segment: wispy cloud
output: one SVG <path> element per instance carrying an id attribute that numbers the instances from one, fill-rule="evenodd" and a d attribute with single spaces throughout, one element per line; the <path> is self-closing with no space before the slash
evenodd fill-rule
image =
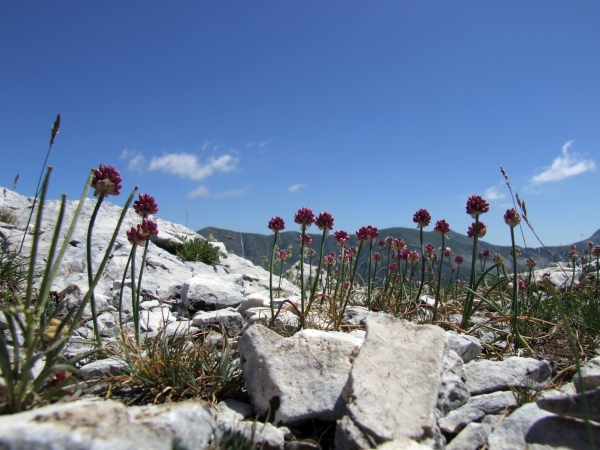
<path id="1" fill-rule="evenodd" d="M 491 187 L 485 191 L 485 198 L 488 200 L 497 200 L 505 198 L 505 194 L 498 191 L 499 190 L 495 187 Z"/>
<path id="2" fill-rule="evenodd" d="M 288 190 L 288 191 L 294 193 L 292 192 L 297 192 L 299 189 L 304 188 L 307 186 L 303 184 L 296 184 L 294 185 L 289 187 Z"/>
<path id="3" fill-rule="evenodd" d="M 202 151 L 206 151 L 210 146 L 216 142 L 216 139 L 215 139 L 208 141 L 204 141 L 204 142 L 201 148 Z M 214 149 L 217 149 L 218 147 L 219 146 L 215 146 Z"/>
<path id="4" fill-rule="evenodd" d="M 245 145 L 246 148 L 257 148 L 262 149 L 264 148 L 273 142 L 274 142 L 274 139 L 268 139 L 268 140 L 257 142 L 250 142 L 246 144 Z"/>
<path id="5" fill-rule="evenodd" d="M 152 172 L 157 170 L 193 180 L 198 181 L 210 176 L 215 172 L 229 172 L 236 169 L 237 159 L 231 155 L 227 154 L 217 157 L 210 157 L 201 163 L 196 155 L 184 153 L 173 153 L 171 154 L 166 154 L 159 158 L 153 157 L 150 163 L 149 168 Z"/>
<path id="6" fill-rule="evenodd" d="M 200 184 L 197 188 L 187 193 L 187 197 L 190 198 L 206 197 L 215 198 L 224 198 L 228 197 L 246 195 L 248 189 L 253 185 L 249 185 L 245 187 L 217 193 L 212 193 L 208 187 Z"/>
<path id="7" fill-rule="evenodd" d="M 122 160 L 126 160 L 129 159 L 128 168 L 131 171 L 138 172 L 142 173 L 146 168 L 147 164 L 146 163 L 146 159 L 140 152 L 136 151 L 128 150 L 126 147 L 118 158 Z"/>
<path id="8" fill-rule="evenodd" d="M 539 174 L 532 177 L 531 182 L 534 184 L 540 184 L 553 181 L 557 181 L 577 175 L 581 174 L 588 171 L 592 171 L 596 169 L 595 161 L 591 160 L 579 159 L 576 154 L 569 154 L 569 151 L 574 141 L 568 141 L 562 148 L 562 155 L 554 159 L 552 165 Z"/>

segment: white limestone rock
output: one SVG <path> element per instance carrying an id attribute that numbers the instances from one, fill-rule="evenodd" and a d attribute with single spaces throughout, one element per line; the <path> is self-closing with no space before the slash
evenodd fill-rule
<path id="1" fill-rule="evenodd" d="M 244 321 L 242 316 L 239 312 L 230 310 L 220 310 L 216 311 L 199 312 L 193 317 L 192 322 L 193 325 L 202 329 L 212 326 L 220 328 L 221 324 L 225 329 L 229 337 L 234 337 L 241 333 L 244 326 Z"/>
<path id="2" fill-rule="evenodd" d="M 459 334 L 454 331 L 446 331 L 447 340 L 447 347 L 457 353 L 462 359 L 465 364 L 476 358 L 482 351 L 482 345 L 480 340 L 473 336 Z"/>
<path id="3" fill-rule="evenodd" d="M 592 359 L 591 359 L 584 364 L 581 368 L 583 387 L 585 391 L 592 390 L 600 387 L 600 356 L 598 356 Z M 579 393 L 579 375 L 577 372 L 573 378 L 573 382 L 576 389 Z"/>
<path id="4" fill-rule="evenodd" d="M 221 277 L 202 274 L 193 277 L 184 283 L 181 293 L 181 299 L 184 305 L 197 311 L 201 310 L 205 311 L 223 309 L 229 307 L 236 307 L 244 301 L 243 288 L 243 284 L 241 276 L 233 278 L 231 276 Z"/>
<path id="5" fill-rule="evenodd" d="M 465 365 L 465 369 L 467 373 L 467 386 L 472 396 L 473 395 L 483 394 L 503 390 L 507 390 L 511 387 L 528 387 L 537 390 L 544 388 L 551 378 L 551 368 L 548 362 L 544 360 L 539 360 L 532 358 L 514 357 L 510 357 L 502 361 L 493 361 L 487 360 L 477 361 L 473 361 Z"/>

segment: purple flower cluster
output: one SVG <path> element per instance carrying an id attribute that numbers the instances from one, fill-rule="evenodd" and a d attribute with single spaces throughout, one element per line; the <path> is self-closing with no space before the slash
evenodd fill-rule
<path id="1" fill-rule="evenodd" d="M 281 217 L 277 216 L 270 220 L 268 224 L 268 228 L 276 233 L 276 234 L 285 229 L 285 223 L 284 221 Z"/>
<path id="2" fill-rule="evenodd" d="M 299 224 L 304 228 L 310 227 L 315 221 L 315 217 L 313 212 L 311 208 L 305 207 L 301 207 L 295 215 L 294 218 L 295 223 Z"/>
<path id="3" fill-rule="evenodd" d="M 521 220 L 520 216 L 514 208 L 510 209 L 508 209 L 504 215 L 504 219 L 505 223 L 511 227 L 515 227 L 519 224 Z"/>
<path id="4" fill-rule="evenodd" d="M 479 223 L 473 222 L 468 228 L 467 235 L 469 238 L 473 238 L 475 234 L 475 229 L 477 226 L 477 232 L 478 238 L 484 237 L 487 231 L 487 227 L 484 223 L 480 221 Z"/>
<path id="5" fill-rule="evenodd" d="M 339 230 L 339 231 L 334 232 L 334 238 L 340 246 L 345 246 L 345 244 L 350 238 L 350 237 L 347 232 L 343 230 Z"/>
<path id="6" fill-rule="evenodd" d="M 452 250 L 448 247 L 446 247 L 443 253 L 445 258 L 450 258 L 454 255 L 453 254 Z"/>
<path id="7" fill-rule="evenodd" d="M 396 263 L 392 263 L 388 265 L 388 268 L 389 272 L 397 272 L 398 270 L 398 265 Z"/>
<path id="8" fill-rule="evenodd" d="M 434 230 L 437 234 L 445 235 L 450 231 L 450 227 L 448 223 L 444 220 L 442 219 L 443 220 L 438 220 L 435 225 Z"/>
<path id="9" fill-rule="evenodd" d="M 321 212 L 317 217 L 315 221 L 316 226 L 321 230 L 327 229 L 332 231 L 334 223 L 334 219 L 332 215 L 330 213 L 326 212 Z"/>
<path id="10" fill-rule="evenodd" d="M 463 263 L 464 262 L 464 258 L 460 255 L 457 255 L 454 260 L 455 263 L 459 265 Z"/>
<path id="11" fill-rule="evenodd" d="M 600 257 L 600 245 L 596 245 L 591 251 L 592 256 L 599 257 Z"/>
<path id="12" fill-rule="evenodd" d="M 126 232 L 128 240 L 132 245 L 138 245 L 140 246 L 145 244 L 147 239 L 147 235 L 142 232 L 139 224 L 133 227 L 128 231 Z"/>
<path id="13" fill-rule="evenodd" d="M 407 258 L 408 262 L 409 262 L 413 265 L 417 265 L 420 259 L 420 256 L 418 252 L 414 251 L 408 251 Z"/>
<path id="14" fill-rule="evenodd" d="M 375 239 L 379 236 L 379 232 L 377 228 L 369 225 L 368 226 L 364 226 L 357 230 L 356 233 L 357 240 L 364 242 Z"/>
<path id="15" fill-rule="evenodd" d="M 97 170 L 95 168 L 91 186 L 95 189 L 94 196 L 98 198 L 101 193 L 105 196 L 112 195 L 119 195 L 122 187 L 121 183 L 122 179 L 119 171 L 115 169 L 113 165 L 106 166 L 102 163 Z"/>
<path id="16" fill-rule="evenodd" d="M 156 214 L 159 210 L 156 202 L 154 197 L 153 197 L 148 194 L 139 194 L 139 200 L 135 201 L 133 206 L 136 213 L 142 217 L 147 217 L 147 216 Z"/>
<path id="17" fill-rule="evenodd" d="M 428 211 L 424 209 L 420 209 L 415 213 L 413 217 L 413 222 L 417 223 L 417 228 L 421 228 L 425 227 L 429 225 L 431 221 L 431 216 Z"/>
<path id="18" fill-rule="evenodd" d="M 434 245 L 431 243 L 429 243 L 425 245 L 425 252 L 430 255 L 434 253 L 435 249 Z"/>
<path id="19" fill-rule="evenodd" d="M 305 246 L 309 246 L 312 244 L 312 240 L 313 241 L 311 236 L 307 234 L 305 234 L 304 237 L 304 244 Z M 299 235 L 298 238 L 298 242 L 301 246 L 302 244 L 302 235 Z"/>
<path id="20" fill-rule="evenodd" d="M 381 260 L 382 258 L 380 253 L 378 252 L 373 252 L 372 257 L 373 260 L 377 262 Z"/>
<path id="21" fill-rule="evenodd" d="M 468 198 L 466 206 L 466 210 L 467 214 L 471 215 L 472 218 L 476 218 L 480 215 L 489 211 L 489 203 L 482 197 L 477 195 L 473 195 Z"/>

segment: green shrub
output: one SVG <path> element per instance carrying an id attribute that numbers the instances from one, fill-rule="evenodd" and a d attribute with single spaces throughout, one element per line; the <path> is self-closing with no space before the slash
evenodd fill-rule
<path id="1" fill-rule="evenodd" d="M 22 293 L 27 278 L 28 262 L 27 258 L 21 256 L 14 252 L 10 251 L 5 248 L 5 242 L 0 239 L 0 303 L 14 299 L 14 295 Z"/>
<path id="2" fill-rule="evenodd" d="M 18 219 L 14 213 L 10 209 L 6 207 L 2 207 L 1 209 L 0 207 L 0 222 L 2 222 L 7 223 L 13 225 L 17 225 L 18 223 Z"/>
<path id="3" fill-rule="evenodd" d="M 196 237 L 190 240 L 184 238 L 184 243 L 177 248 L 177 254 L 183 261 L 199 261 L 209 265 L 215 265 L 220 263 L 219 254 L 219 249 L 208 242 L 202 240 L 198 237 Z"/>

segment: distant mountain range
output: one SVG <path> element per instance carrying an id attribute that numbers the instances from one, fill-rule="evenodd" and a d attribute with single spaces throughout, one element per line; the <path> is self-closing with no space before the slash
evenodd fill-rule
<path id="1" fill-rule="evenodd" d="M 232 250 L 236 254 L 264 267 L 263 256 L 270 258 L 274 234 L 267 235 L 254 233 L 242 233 L 235 231 L 211 227 L 205 227 L 197 232 L 207 238 L 211 234 L 216 240 L 224 243 L 228 251 Z M 524 265 L 527 257 L 533 258 L 539 268 L 543 268 L 555 258 L 559 261 L 565 261 L 570 248 L 566 245 L 547 247 L 552 256 L 542 247 L 522 248 L 522 256 L 520 260 L 520 265 Z M 451 231 L 446 239 L 445 246 L 451 248 L 455 256 L 460 254 L 464 259 L 463 267 L 470 267 L 472 255 L 472 239 L 458 233 Z M 380 234 L 378 239 L 383 239 L 387 236 L 400 237 L 413 249 L 418 249 L 420 244 L 419 229 L 396 227 L 379 230 Z M 281 233 L 277 243 L 281 249 L 287 249 L 291 244 L 293 254 L 288 263 L 298 261 L 300 247 L 298 243 L 298 237 L 301 231 L 286 231 Z M 507 268 L 512 267 L 512 258 L 509 253 L 510 247 L 491 244 L 480 239 L 478 246 L 478 251 L 489 250 L 492 254 L 499 253 L 503 256 Z M 424 236 L 424 243 L 432 243 L 438 250 L 441 245 L 441 236 L 431 231 L 425 231 Z M 581 254 L 586 247 L 589 240 L 593 241 L 596 245 L 600 244 L 600 228 L 588 239 L 575 243 Z M 318 252 L 312 260 L 315 265 L 319 254 L 322 232 L 308 233 L 313 239 L 312 247 Z M 332 250 L 337 252 L 339 248 L 331 232 L 325 242 L 325 254 Z M 367 262 L 368 246 L 362 250 L 358 270 L 360 274 Z M 384 263 L 387 258 L 387 247 L 381 250 L 375 243 L 374 250 L 382 254 Z M 358 246 L 355 236 L 352 234 L 347 246 Z M 462 269 L 461 273 L 466 274 L 469 269 Z M 443 266 L 447 267 L 446 259 Z M 492 263 L 488 260 L 487 267 Z"/>

